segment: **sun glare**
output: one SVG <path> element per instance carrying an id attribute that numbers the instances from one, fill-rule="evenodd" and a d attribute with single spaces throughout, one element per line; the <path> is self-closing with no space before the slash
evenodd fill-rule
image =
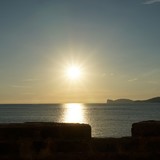
<path id="1" fill-rule="evenodd" d="M 65 112 L 64 121 L 68 123 L 83 123 L 85 118 L 84 115 L 83 110 L 84 112 L 83 108 L 84 108 L 83 104 L 75 103 L 76 104 L 72 103 L 69 103 L 64 105 L 65 109 Z"/>
<path id="2" fill-rule="evenodd" d="M 66 73 L 68 78 L 71 80 L 77 80 L 81 78 L 82 72 L 80 67 L 76 66 L 69 66 L 67 69 Z"/>

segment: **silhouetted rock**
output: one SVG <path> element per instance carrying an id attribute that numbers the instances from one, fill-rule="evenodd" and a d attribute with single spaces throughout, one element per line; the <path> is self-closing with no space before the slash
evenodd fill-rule
<path id="1" fill-rule="evenodd" d="M 134 123 L 132 126 L 132 136 L 135 137 L 160 137 L 160 121 L 144 121 L 142 122 Z"/>
<path id="2" fill-rule="evenodd" d="M 129 99 L 122 99 L 112 100 L 108 99 L 107 102 L 107 104 L 130 104 L 135 102 Z"/>
<path id="3" fill-rule="evenodd" d="M 160 103 L 160 97 L 153 97 L 155 98 L 151 98 L 146 100 L 137 100 L 134 102 L 141 103 Z"/>
<path id="4" fill-rule="evenodd" d="M 134 104 L 141 103 L 139 104 L 144 103 L 160 103 L 160 97 L 155 97 L 150 99 L 144 100 L 137 100 L 123 99 L 112 100 L 110 99 L 107 100 L 107 104 Z"/>

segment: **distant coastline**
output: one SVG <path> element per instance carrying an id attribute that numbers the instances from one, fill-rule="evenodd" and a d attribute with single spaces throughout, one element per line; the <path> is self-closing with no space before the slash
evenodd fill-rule
<path id="1" fill-rule="evenodd" d="M 109 99 L 107 100 L 107 104 L 135 104 L 144 103 L 142 104 L 149 103 L 160 103 L 160 97 L 154 97 L 149 99 L 143 100 L 137 100 L 125 99 L 121 99 L 113 100 Z"/>

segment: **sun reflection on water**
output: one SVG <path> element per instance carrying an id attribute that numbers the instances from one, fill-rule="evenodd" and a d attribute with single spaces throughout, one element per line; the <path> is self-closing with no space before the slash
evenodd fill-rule
<path id="1" fill-rule="evenodd" d="M 84 108 L 83 104 L 75 103 L 67 103 L 69 104 L 64 104 L 65 110 L 64 117 L 64 121 L 68 123 L 83 123 L 84 121 L 84 115 L 83 108 Z"/>

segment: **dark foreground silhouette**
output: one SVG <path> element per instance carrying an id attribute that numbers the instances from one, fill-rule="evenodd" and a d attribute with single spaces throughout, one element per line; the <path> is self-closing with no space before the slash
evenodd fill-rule
<path id="1" fill-rule="evenodd" d="M 29 123 L 7 124 L 0 124 L 0 160 L 62 160 L 60 159 L 69 160 L 159 160 L 160 156 L 160 121 L 148 121 L 144 122 L 136 123 L 132 125 L 132 137 L 114 138 L 95 138 L 91 137 L 91 127 L 86 124 L 77 124 L 49 123 L 45 122 L 39 123 Z"/>

